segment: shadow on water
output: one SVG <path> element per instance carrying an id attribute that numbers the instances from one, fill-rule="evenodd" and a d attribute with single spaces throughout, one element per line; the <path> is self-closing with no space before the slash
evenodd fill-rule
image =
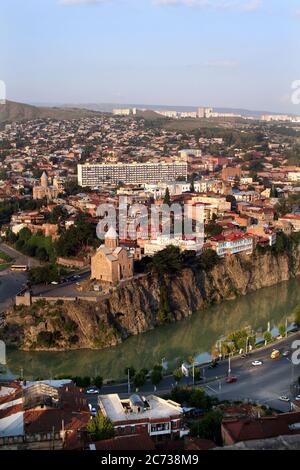
<path id="1" fill-rule="evenodd" d="M 219 338 L 233 331 L 249 326 L 256 331 L 260 330 L 265 331 L 269 321 L 272 327 L 284 323 L 286 318 L 290 316 L 292 311 L 300 302 L 300 277 L 273 287 L 263 289 L 232 301 L 228 301 L 194 314 L 193 316 L 178 323 L 164 326 L 138 336 L 132 337 L 119 346 L 101 351 L 89 350 L 84 350 L 61 352 L 30 352 L 8 351 L 8 365 L 14 373 L 18 374 L 22 366 L 25 378 L 40 377 L 52 377 L 58 374 L 87 375 L 98 374 L 105 378 L 118 378 L 124 376 L 124 368 L 129 365 L 133 366 L 137 369 L 143 367 L 150 368 L 164 358 L 168 362 L 170 367 L 174 367 L 178 358 L 185 359 L 192 354 L 198 356 L 210 351 Z"/>

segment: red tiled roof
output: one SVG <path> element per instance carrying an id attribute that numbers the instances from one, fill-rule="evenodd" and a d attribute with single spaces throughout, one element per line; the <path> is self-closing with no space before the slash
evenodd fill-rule
<path id="1" fill-rule="evenodd" d="M 244 418 L 236 420 L 230 420 L 224 419 L 222 423 L 222 427 L 231 437 L 234 442 L 246 441 L 256 439 L 263 439 L 280 436 L 281 435 L 300 434 L 300 430 L 295 430 L 297 431 L 290 430 L 289 425 L 297 423 L 300 423 L 300 412 L 294 413 L 286 413 L 270 417 L 265 417 L 258 419 L 254 419 Z"/>
<path id="2" fill-rule="evenodd" d="M 124 436 L 119 436 L 114 438 L 96 442 L 95 445 L 97 450 L 122 451 L 134 450 L 138 451 L 139 450 L 143 451 L 148 450 L 155 450 L 155 446 L 148 434 L 134 434 L 136 435 Z"/>

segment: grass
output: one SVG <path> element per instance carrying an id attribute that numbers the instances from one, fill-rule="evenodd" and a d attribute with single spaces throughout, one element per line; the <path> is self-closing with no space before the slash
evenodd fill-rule
<path id="1" fill-rule="evenodd" d="M 0 264 L 0 271 L 2 271 L 10 267 L 10 264 L 8 263 L 4 264 Z"/>
<path id="2" fill-rule="evenodd" d="M 2 251 L 0 251 L 0 260 L 6 261 L 7 262 L 11 262 L 12 260 L 12 259 L 9 255 Z"/>

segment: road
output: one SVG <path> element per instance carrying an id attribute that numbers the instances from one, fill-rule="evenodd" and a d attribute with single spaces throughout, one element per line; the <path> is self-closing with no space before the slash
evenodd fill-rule
<path id="1" fill-rule="evenodd" d="M 7 269 L 0 272 L 0 312 L 4 310 L 14 303 L 14 299 L 16 294 L 23 289 L 26 284 L 27 280 L 27 273 L 21 272 L 12 272 L 8 269 Z M 37 261 L 22 254 L 10 247 L 4 244 L 0 244 L 0 250 L 4 252 L 11 257 L 15 264 L 25 264 L 29 266 L 34 266 L 38 264 Z"/>
<path id="2" fill-rule="evenodd" d="M 246 358 L 234 358 L 231 362 L 231 374 L 237 376 L 237 383 L 226 384 L 225 377 L 228 372 L 228 362 L 224 361 L 215 368 L 210 370 L 207 366 L 202 368 L 202 374 L 205 378 L 205 381 L 200 382 L 197 386 L 204 388 L 208 395 L 217 397 L 221 400 L 244 400 L 249 399 L 282 411 L 290 411 L 290 404 L 283 402 L 278 399 L 281 395 L 286 395 L 291 396 L 290 385 L 292 381 L 300 376 L 300 365 L 294 366 L 289 358 L 282 357 L 277 360 L 273 360 L 269 357 L 274 346 L 274 344 L 268 347 L 255 351 Z M 149 382 L 139 390 L 141 393 L 146 394 L 154 393 L 161 394 L 167 393 L 176 385 L 173 376 L 166 376 L 154 392 L 154 386 Z M 104 385 L 101 390 L 101 394 L 118 393 L 123 397 L 128 397 L 127 384 L 120 384 Z M 300 340 L 300 332 L 277 344 L 278 349 L 282 351 L 291 350 L 292 343 L 296 339 Z M 97 396 L 87 395 L 89 403 L 95 406 L 97 402 Z M 192 385 L 192 379 L 184 377 L 179 385 Z M 263 361 L 263 365 L 256 367 L 252 366 L 253 360 L 258 360 Z M 131 392 L 134 392 L 134 386 L 131 386 Z"/>
<path id="3" fill-rule="evenodd" d="M 61 284 L 57 285 L 42 285 L 34 286 L 32 290 L 34 295 L 38 296 L 38 295 L 50 297 L 75 297 L 79 295 L 84 297 L 85 296 L 90 296 L 92 293 L 79 292 L 76 288 L 76 283 L 84 280 L 89 278 L 90 274 L 90 271 L 85 271 L 76 275 L 76 279 L 70 280 Z M 97 295 L 96 291 L 93 295 Z"/>

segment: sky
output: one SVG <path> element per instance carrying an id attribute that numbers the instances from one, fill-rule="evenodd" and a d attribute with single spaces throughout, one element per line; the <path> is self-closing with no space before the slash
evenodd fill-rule
<path id="1" fill-rule="evenodd" d="M 0 35 L 1 46 L 0 79 L 5 81 L 8 99 L 30 103 L 133 103 L 191 106 L 208 106 L 242 108 L 300 114 L 300 105 L 292 104 L 292 82 L 300 79 L 300 0 L 1 0 L 0 13 L 1 22 Z"/>

